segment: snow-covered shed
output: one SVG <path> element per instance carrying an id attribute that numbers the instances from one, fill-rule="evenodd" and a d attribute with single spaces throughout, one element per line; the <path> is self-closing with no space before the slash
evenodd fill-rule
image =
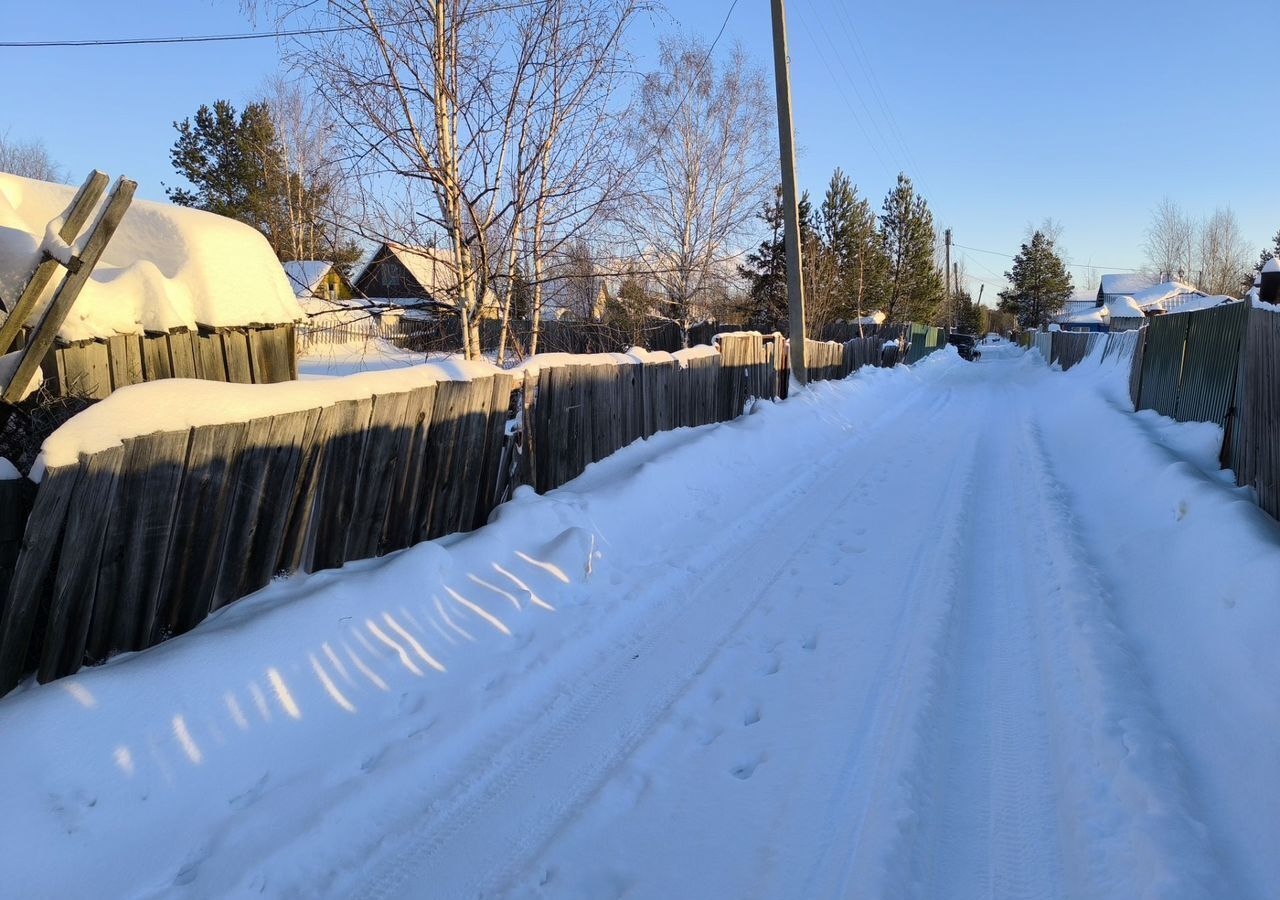
<path id="1" fill-rule="evenodd" d="M 57 333 L 54 348 L 41 363 L 45 384 L 53 393 L 101 398 L 120 386 L 175 376 L 244 383 L 281 381 L 296 377 L 294 328 L 302 313 L 288 279 L 263 235 L 247 225 L 208 212 L 134 199 Z M 44 255 L 78 254 L 80 248 L 63 245 L 57 235 L 77 188 L 0 173 L 0 304 L 6 317 Z M 52 298 L 62 278 L 55 277 L 39 298 L 28 322 L 35 323 Z"/>

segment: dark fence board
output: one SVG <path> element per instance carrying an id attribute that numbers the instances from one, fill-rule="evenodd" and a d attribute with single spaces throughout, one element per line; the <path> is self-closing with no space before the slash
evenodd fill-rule
<path id="1" fill-rule="evenodd" d="M 49 584 L 63 534 L 70 500 L 80 473 L 79 464 L 47 470 L 36 496 L 10 586 L 10 590 L 0 614 L 0 697 L 16 686 L 27 668 L 29 650 Z"/>
<path id="2" fill-rule="evenodd" d="M 116 446 L 94 454 L 82 456 L 72 501 L 68 505 L 66 525 L 44 632 L 37 680 L 43 683 L 76 671 L 85 661 L 105 534 L 124 451 L 123 446 Z M 103 604 L 109 604 L 111 599 L 104 596 Z"/>

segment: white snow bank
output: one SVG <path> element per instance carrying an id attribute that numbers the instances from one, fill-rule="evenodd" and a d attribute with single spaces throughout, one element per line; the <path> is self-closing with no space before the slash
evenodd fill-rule
<path id="1" fill-rule="evenodd" d="M 148 434 L 223 423 L 243 422 L 301 410 L 326 407 L 343 400 L 357 400 L 380 394 L 403 392 L 443 381 L 469 380 L 502 372 L 488 363 L 455 359 L 350 375 L 345 377 L 264 384 L 232 384 L 189 379 L 171 379 L 123 387 L 67 421 L 45 440 L 30 477 L 39 482 L 45 469 L 74 464 L 81 453 L 95 453 L 120 444 L 125 439 Z"/>
<path id="2" fill-rule="evenodd" d="M 30 686 L 0 700 L 0 831 L 6 896 L 101 896 L 354 896 L 383 844 L 434 803 L 404 780 L 424 776 L 443 795 L 485 774 L 474 765 L 474 749 L 487 745 L 489 759 L 508 750 L 506 736 L 574 709 L 563 687 L 590 689 L 602 668 L 629 660 L 658 666 L 677 647 L 628 644 L 659 618 L 691 605 L 673 580 L 712 566 L 723 545 L 779 520 L 771 506 L 741 486 L 788 469 L 795 453 L 828 446 L 844 455 L 849 442 L 886 433 L 875 426 L 907 397 L 925 395 L 915 370 L 865 370 L 850 380 L 811 386 L 804 400 L 761 404 L 761 412 L 727 424 L 662 433 L 592 466 L 577 481 L 543 498 L 522 489 L 480 532 L 417 546 L 389 557 L 283 581 L 216 613 L 189 634 L 45 686 Z M 531 799 L 503 812 L 503 828 L 524 828 L 540 806 Z M 582 782 L 582 768 L 552 753 L 556 777 Z M 723 628 L 724 606 L 709 602 L 701 619 Z M 431 884 L 427 896 L 461 896 L 446 884 Z M 480 863 L 466 853 L 454 862 L 482 875 Z M 600 748 L 584 743 L 576 750 L 597 764 Z M 795 477 L 815 479 L 824 471 L 802 467 Z M 554 798 L 559 787 L 539 786 L 539 797 Z M 695 629 L 688 634 L 693 648 L 708 637 Z M 698 509 L 727 524 L 711 528 Z M 659 681 L 640 681 L 647 699 Z"/>
<path id="3" fill-rule="evenodd" d="M 0 383 L 9 384 L 21 360 L 22 351 L 14 351 L 0 356 Z M 24 399 L 39 389 L 44 380 L 42 370 L 38 367 L 33 374 L 26 388 L 19 399 Z"/>
<path id="4" fill-rule="evenodd" d="M 66 340 L 105 338 L 118 333 L 136 333 L 198 326 L 272 325 L 296 321 L 302 315 L 285 274 L 262 234 L 239 222 L 201 211 L 135 199 L 58 334 Z M 0 297 L 10 304 L 16 300 L 44 250 L 66 256 L 56 233 L 77 189 L 0 173 Z M 36 309 L 41 309 L 52 298 L 56 284 L 50 284 Z M 105 205 L 109 190 L 99 204 Z"/>

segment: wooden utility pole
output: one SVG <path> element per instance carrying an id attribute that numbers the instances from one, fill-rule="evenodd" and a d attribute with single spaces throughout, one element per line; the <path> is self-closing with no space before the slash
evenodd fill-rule
<path id="1" fill-rule="evenodd" d="M 947 228 L 944 233 L 945 237 L 945 265 L 944 274 L 946 281 L 945 296 L 946 320 L 950 323 L 955 319 L 953 303 L 951 251 L 952 235 L 951 229 Z"/>
<path id="2" fill-rule="evenodd" d="M 802 270 L 802 251 L 798 215 L 793 126 L 784 4 L 783 0 L 771 0 L 775 73 L 785 230 L 789 310 L 790 362 L 792 375 L 801 386 L 808 382 L 805 358 L 805 313 Z"/>

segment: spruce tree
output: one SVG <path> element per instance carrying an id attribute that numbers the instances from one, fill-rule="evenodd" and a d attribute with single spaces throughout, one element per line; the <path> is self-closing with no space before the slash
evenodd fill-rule
<path id="1" fill-rule="evenodd" d="M 1016 257 L 1011 271 L 1004 273 L 1011 286 L 1000 294 L 1000 309 L 1015 315 L 1021 328 L 1033 328 L 1045 325 L 1053 314 L 1060 310 L 1072 291 L 1071 278 L 1063 262 L 1056 252 L 1052 241 L 1037 229 L 1029 243 L 1024 243 Z"/>
<path id="2" fill-rule="evenodd" d="M 1274 245 L 1272 248 L 1264 249 L 1261 253 L 1259 261 L 1255 267 L 1255 273 L 1259 273 L 1266 262 L 1273 258 L 1280 258 L 1280 231 L 1277 232 L 1273 240 Z"/>
<path id="3" fill-rule="evenodd" d="M 740 274 L 749 281 L 747 311 L 750 325 L 761 330 L 785 332 L 788 321 L 787 268 L 784 212 L 780 186 L 775 189 L 773 201 L 764 203 L 758 215 L 770 232 L 758 248 L 747 255 L 745 264 L 739 267 Z M 804 192 L 797 204 L 802 247 L 811 248 L 813 244 L 814 230 L 812 209 L 808 194 Z"/>
<path id="4" fill-rule="evenodd" d="M 262 232 L 280 259 L 325 258 L 346 274 L 363 253 L 354 241 L 340 239 L 322 213 L 333 193 L 334 185 L 290 169 L 267 103 L 251 102 L 240 112 L 228 101 L 218 100 L 211 106 L 201 104 L 194 117 L 173 124 L 179 136 L 169 152 L 174 169 L 190 183 L 190 188 L 164 186 L 167 195 L 174 204 L 201 209 L 241 221 Z M 304 242 L 296 240 L 299 227 L 308 239 Z"/>
<path id="5" fill-rule="evenodd" d="M 932 320 L 943 295 L 942 277 L 934 259 L 935 233 L 932 214 L 924 198 L 916 195 L 910 178 L 900 173 L 895 188 L 886 196 L 880 218 L 880 235 L 882 251 L 886 264 L 884 310 L 890 322 L 927 322 Z"/>
<path id="6" fill-rule="evenodd" d="M 868 200 L 859 196 L 857 188 L 838 167 L 831 177 L 819 214 L 821 240 L 831 254 L 838 274 L 841 302 L 834 312 L 847 318 L 865 315 L 882 296 L 882 287 L 887 267 L 877 230 L 877 218 Z"/>

